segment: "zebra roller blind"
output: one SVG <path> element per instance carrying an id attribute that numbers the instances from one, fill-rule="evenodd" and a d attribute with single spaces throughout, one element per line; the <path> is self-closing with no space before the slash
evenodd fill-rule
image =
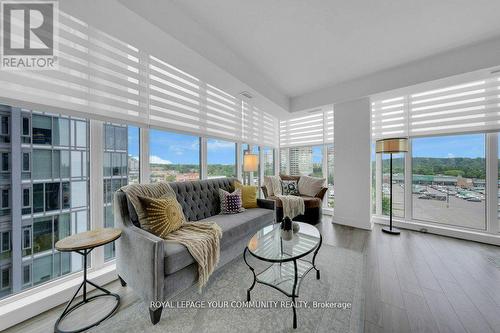
<path id="1" fill-rule="evenodd" d="M 487 72 L 481 72 L 480 76 L 473 79 L 455 78 L 453 84 L 441 84 L 437 83 L 430 89 L 423 90 L 416 87 L 409 94 L 382 99 L 372 99 L 372 139 L 376 139 L 401 136 L 424 136 L 462 132 L 474 132 L 496 130 L 500 130 L 500 78 Z"/>
<path id="2" fill-rule="evenodd" d="M 36 109 L 40 108 L 80 116 L 114 122 L 124 122 L 140 126 L 177 131 L 274 147 L 278 146 L 278 120 L 270 114 L 184 71 L 169 64 L 158 56 L 149 54 L 125 42 L 92 27 L 81 20 L 59 11 L 59 70 L 28 71 L 1 71 L 0 76 L 0 102 Z"/>
<path id="3" fill-rule="evenodd" d="M 307 115 L 280 121 L 280 147 L 292 147 L 317 145 L 333 143 L 333 123 L 334 115 L 333 106 L 329 105 Z"/>

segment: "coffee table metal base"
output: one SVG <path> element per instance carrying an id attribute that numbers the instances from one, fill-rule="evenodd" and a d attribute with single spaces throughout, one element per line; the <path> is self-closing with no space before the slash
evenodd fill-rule
<path id="1" fill-rule="evenodd" d="M 298 296 L 301 282 L 306 275 L 313 269 L 316 271 L 316 279 L 320 280 L 320 270 L 316 267 L 315 262 L 316 256 L 322 244 L 322 236 L 320 235 L 319 243 L 316 249 L 315 249 L 312 261 L 305 260 L 300 258 L 282 262 L 274 262 L 265 269 L 258 273 L 256 273 L 254 268 L 248 263 L 246 256 L 249 251 L 247 246 L 245 249 L 243 255 L 244 261 L 251 271 L 253 275 L 253 283 L 247 291 L 247 301 L 251 301 L 251 297 L 250 293 L 257 283 L 263 284 L 273 288 L 292 298 L 293 322 L 293 328 L 297 329 L 297 317 L 295 305 L 295 301 Z M 290 264 L 293 263 L 293 277 L 284 273 L 284 266 Z M 293 278 L 293 283 L 290 290 L 286 288 L 291 282 Z M 263 260 L 262 258 L 258 258 L 259 260 Z"/>

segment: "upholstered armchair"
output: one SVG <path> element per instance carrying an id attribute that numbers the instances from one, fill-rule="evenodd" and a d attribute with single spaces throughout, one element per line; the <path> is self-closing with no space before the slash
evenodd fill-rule
<path id="1" fill-rule="evenodd" d="M 322 187 L 320 191 L 313 197 L 304 195 L 299 195 L 304 198 L 305 209 L 305 213 L 294 218 L 294 221 L 298 221 L 305 222 L 311 224 L 316 224 L 321 222 L 322 215 L 322 211 L 323 199 L 328 189 L 327 187 Z M 282 202 L 277 197 L 268 195 L 266 187 L 262 185 L 261 189 L 264 195 L 265 200 L 273 203 L 276 211 L 276 221 L 279 222 L 283 219 L 283 211 Z M 295 180 L 298 182 L 301 176 L 294 176 L 280 175 L 281 180 Z"/>

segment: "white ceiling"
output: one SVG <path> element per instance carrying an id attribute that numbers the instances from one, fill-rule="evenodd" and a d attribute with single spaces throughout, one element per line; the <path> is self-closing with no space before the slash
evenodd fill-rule
<path id="1" fill-rule="evenodd" d="M 300 96 L 334 84 L 350 80 L 462 46 L 500 35 L 500 0 L 291 0 L 181 0 L 159 1 L 150 0 L 135 3 L 135 10 L 147 18 L 154 20 L 153 10 L 166 11 L 173 6 L 198 24 L 207 33 L 219 41 L 258 73 L 278 91 L 289 97 Z M 123 3 L 132 3 L 128 0 L 119 0 Z M 149 13 L 143 9 L 149 6 Z M 160 26 L 162 22 L 154 22 Z"/>

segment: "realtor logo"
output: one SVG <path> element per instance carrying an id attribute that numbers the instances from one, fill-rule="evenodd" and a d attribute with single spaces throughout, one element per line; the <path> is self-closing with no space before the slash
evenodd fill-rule
<path id="1" fill-rule="evenodd" d="M 58 22 L 57 1 L 1 1 L 1 27 L 2 33 L 1 58 L 0 69 L 18 70 L 22 69 L 31 70 L 57 69 L 57 34 Z"/>

